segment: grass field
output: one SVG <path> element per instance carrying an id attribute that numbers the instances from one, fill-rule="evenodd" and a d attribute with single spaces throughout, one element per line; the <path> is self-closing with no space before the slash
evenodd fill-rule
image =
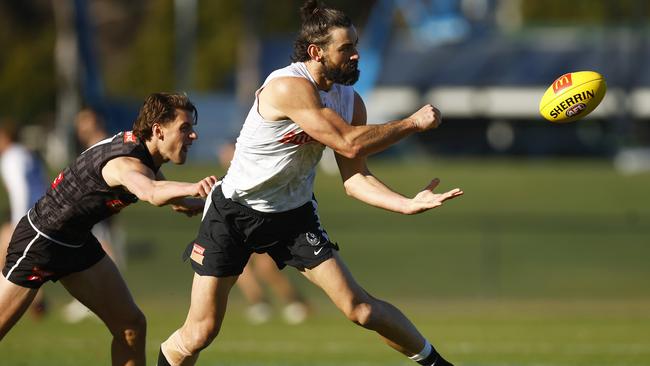
<path id="1" fill-rule="evenodd" d="M 402 192 L 415 193 L 433 177 L 442 178 L 441 189 L 463 188 L 467 194 L 436 211 L 416 216 L 400 216 L 369 207 L 345 197 L 338 177 L 319 174 L 316 190 L 323 224 L 333 239 L 341 244 L 341 253 L 359 282 L 370 292 L 399 306 L 455 365 L 600 366 L 650 364 L 650 174 L 624 176 L 616 173 L 609 162 L 598 160 L 464 160 L 430 159 L 371 162 L 371 169 L 387 183 Z M 256 327 L 245 322 L 242 311 L 244 301 L 235 289 L 221 336 L 201 356 L 200 365 L 408 365 L 413 364 L 381 344 L 374 335 L 347 322 L 319 291 L 290 269 L 297 284 L 309 295 L 316 313 L 306 323 L 296 326 L 284 325 L 280 319 Z M 180 251 L 195 233 L 198 221 L 140 203 L 124 211 L 118 219 L 128 233 L 129 264 L 124 273 L 135 297 L 148 318 L 148 364 L 154 364 L 159 343 L 182 322 L 187 310 L 191 270 L 180 259 Z M 0 365 L 109 365 L 109 335 L 97 321 L 89 320 L 72 326 L 63 322 L 57 310 L 69 299 L 58 284 L 46 286 L 54 312 L 40 323 L 26 316 L 0 344 Z M 192 166 L 165 170 L 169 179 L 197 179 L 211 172 L 209 167 Z"/>

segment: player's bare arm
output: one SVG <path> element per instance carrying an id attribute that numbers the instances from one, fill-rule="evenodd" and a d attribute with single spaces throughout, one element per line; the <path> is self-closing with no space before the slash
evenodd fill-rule
<path id="1" fill-rule="evenodd" d="M 341 155 L 350 158 L 365 156 L 382 151 L 410 134 L 437 127 L 440 123 L 440 112 L 429 104 L 425 106 L 411 116 L 403 119 L 382 124 L 351 126 L 336 112 L 322 105 L 316 88 L 305 78 L 285 77 L 272 80 L 259 94 L 259 110 L 261 115 L 268 120 L 290 119 L 300 126 L 308 135 L 328 146 Z M 355 93 L 355 99 L 361 100 L 360 96 Z"/>
<path id="2" fill-rule="evenodd" d="M 146 201 L 155 206 L 161 206 L 172 203 L 177 199 L 187 197 L 205 197 L 209 193 L 211 185 L 215 183 L 217 178 L 211 177 L 207 177 L 196 183 L 190 183 L 170 181 L 157 181 L 153 171 L 136 159 L 129 157 L 120 157 L 109 161 L 102 170 L 102 174 L 107 184 L 112 187 L 122 186 L 141 200 Z"/>
<path id="3" fill-rule="evenodd" d="M 365 157 L 349 158 L 336 154 L 337 161 L 346 192 L 349 196 L 376 207 L 403 214 L 417 214 L 440 206 L 445 201 L 459 196 L 464 193 L 457 188 L 441 194 L 432 193 L 439 183 L 438 179 L 432 180 L 424 189 L 412 198 L 406 197 L 392 190 L 372 174 L 368 168 Z M 366 125 L 366 109 L 360 97 L 355 102 L 352 124 L 356 126 Z"/>
<path id="4" fill-rule="evenodd" d="M 205 203 L 204 199 L 209 195 L 212 187 L 217 181 L 216 177 L 212 176 L 204 178 L 198 182 L 201 186 L 199 194 L 201 198 L 195 197 L 185 197 L 173 199 L 170 202 L 171 208 L 176 212 L 184 214 L 190 217 L 202 213 Z M 167 180 L 160 169 L 156 174 L 156 181 L 163 181 Z"/>

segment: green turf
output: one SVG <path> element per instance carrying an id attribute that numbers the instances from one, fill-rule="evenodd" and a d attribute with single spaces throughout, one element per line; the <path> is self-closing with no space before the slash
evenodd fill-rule
<path id="1" fill-rule="evenodd" d="M 370 292 L 399 306 L 437 346 L 458 365 L 599 366 L 622 365 L 650 365 L 650 265 L 650 195 L 650 174 L 619 176 L 607 161 L 591 160 L 406 160 L 370 163 L 371 168 L 385 183 L 412 195 L 434 177 L 440 177 L 442 190 L 461 186 L 467 194 L 436 211 L 416 216 L 402 216 L 375 209 L 345 197 L 339 177 L 318 174 L 316 193 L 320 203 L 321 218 L 332 239 L 341 244 L 341 253 L 359 282 Z M 278 319 L 261 326 L 247 325 L 242 315 L 243 300 L 235 290 L 221 336 L 202 354 L 200 365 L 410 365 L 408 361 L 376 340 L 374 335 L 347 322 L 319 292 L 292 270 L 290 275 L 309 296 L 315 308 L 314 317 L 301 326 L 287 326 Z M 198 221 L 140 203 L 125 210 L 118 219 L 128 233 L 129 263 L 124 275 L 149 321 L 148 362 L 153 365 L 159 342 L 181 323 L 187 311 L 191 270 L 179 260 L 183 246 L 194 237 Z M 39 323 L 26 316 L 0 344 L 0 365 L 74 365 L 109 364 L 109 334 L 94 320 L 69 326 L 55 313 Z M 197 179 L 211 171 L 207 166 L 166 168 L 167 177 L 177 179 Z M 46 286 L 56 311 L 67 298 L 58 285 Z"/>

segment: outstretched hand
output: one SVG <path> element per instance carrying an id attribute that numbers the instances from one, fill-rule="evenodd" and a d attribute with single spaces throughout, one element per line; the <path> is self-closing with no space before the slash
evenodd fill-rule
<path id="1" fill-rule="evenodd" d="M 192 197 L 186 197 L 175 201 L 171 204 L 171 208 L 176 212 L 184 214 L 190 217 L 202 213 L 205 202 L 205 198 L 209 196 L 213 186 L 217 183 L 218 179 L 214 176 L 208 176 L 193 184 L 193 192 Z"/>
<path id="2" fill-rule="evenodd" d="M 198 197 L 205 198 L 210 194 L 211 190 L 214 185 L 218 181 L 216 177 L 214 176 L 209 176 L 204 178 L 196 183 L 196 188 L 197 190 L 193 197 Z"/>
<path id="3" fill-rule="evenodd" d="M 409 215 L 424 212 L 442 205 L 445 201 L 462 195 L 464 192 L 458 188 L 456 188 L 447 192 L 439 194 L 433 192 L 440 182 L 439 178 L 434 178 L 424 190 L 418 193 L 415 197 L 410 200 L 408 205 L 405 209 L 404 213 Z"/>

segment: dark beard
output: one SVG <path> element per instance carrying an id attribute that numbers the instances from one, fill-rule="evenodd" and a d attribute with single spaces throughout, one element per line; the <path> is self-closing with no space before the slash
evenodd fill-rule
<path id="1" fill-rule="evenodd" d="M 358 61 L 351 61 L 347 62 L 339 67 L 335 67 L 331 66 L 327 59 L 323 58 L 321 62 L 324 67 L 323 75 L 324 75 L 326 79 L 342 85 L 351 85 L 355 84 L 358 80 L 360 76 L 360 71 L 358 68 Z"/>

